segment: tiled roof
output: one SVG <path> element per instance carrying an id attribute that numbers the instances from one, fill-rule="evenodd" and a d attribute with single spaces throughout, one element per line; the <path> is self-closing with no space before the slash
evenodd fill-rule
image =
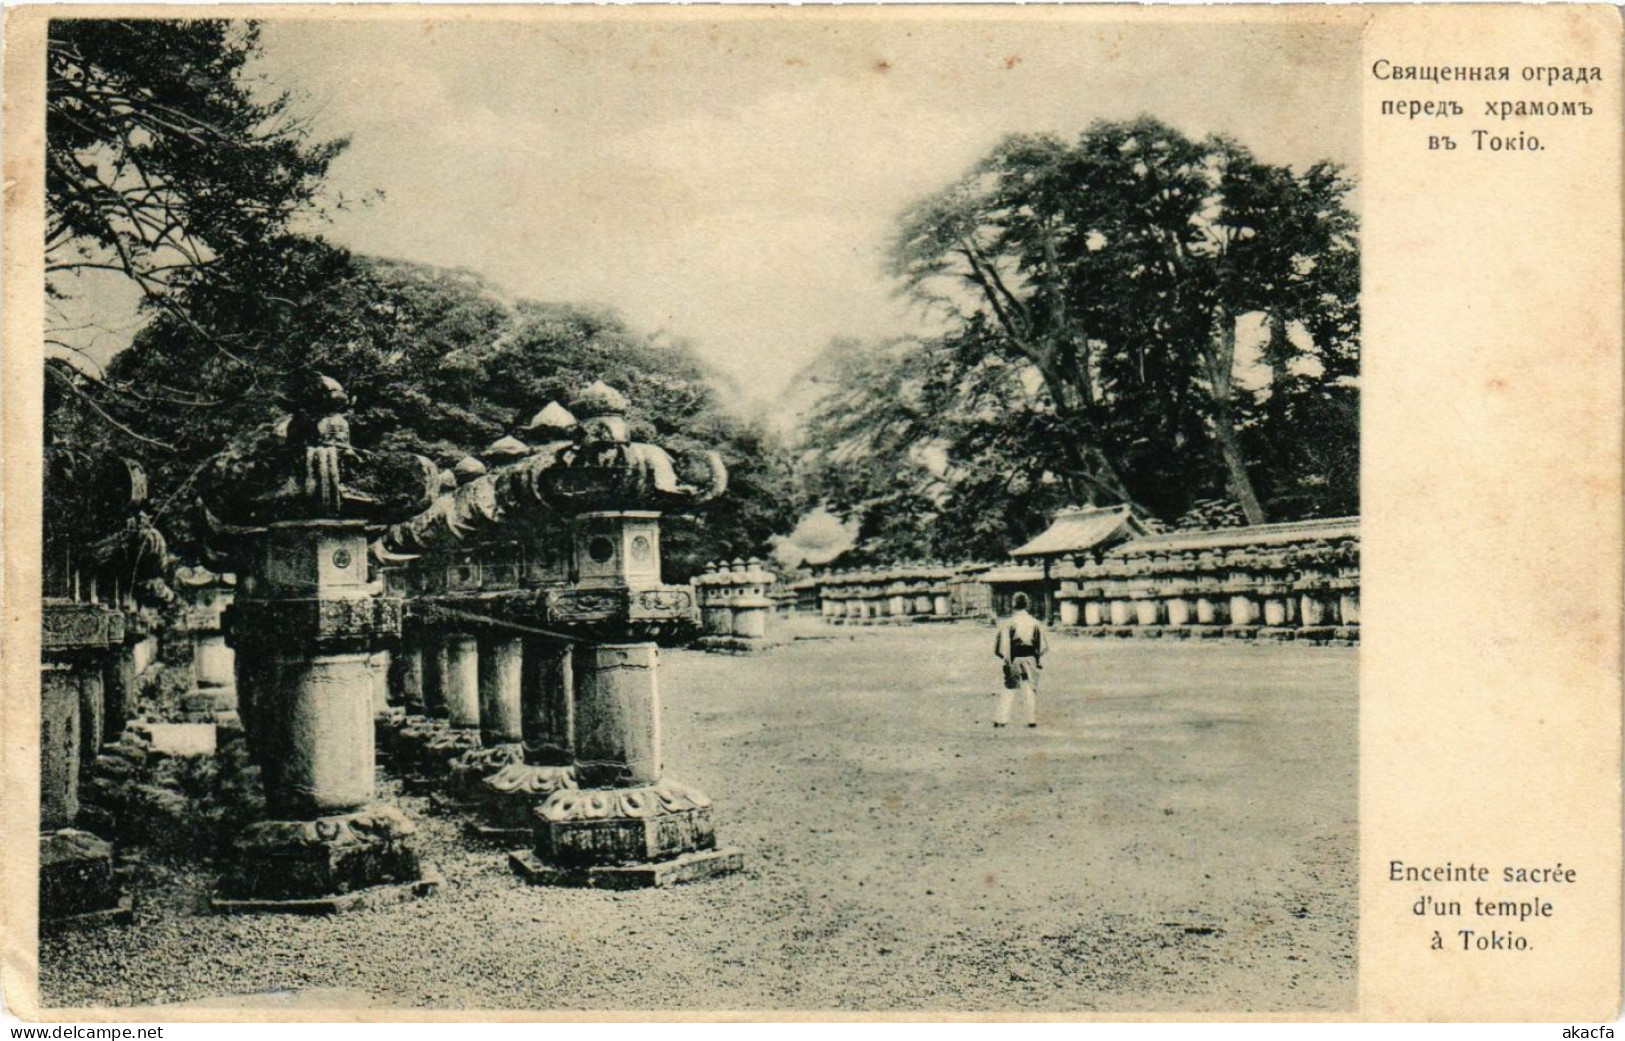
<path id="1" fill-rule="evenodd" d="M 1112 543 L 1146 535 L 1146 530 L 1128 506 L 1080 508 L 1059 514 L 1049 528 L 1022 546 L 1010 552 L 1012 557 L 1035 557 L 1084 552 Z"/>
<path id="2" fill-rule="evenodd" d="M 1177 552 L 1245 546 L 1280 545 L 1297 542 L 1359 538 L 1359 516 L 1161 534 L 1143 537 L 1118 547 L 1110 552 L 1114 556 L 1137 556 L 1152 552 Z"/>

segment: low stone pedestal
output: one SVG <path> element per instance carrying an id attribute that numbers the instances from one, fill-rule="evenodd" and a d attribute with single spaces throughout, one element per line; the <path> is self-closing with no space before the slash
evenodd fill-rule
<path id="1" fill-rule="evenodd" d="M 743 851 L 737 848 L 729 847 L 682 855 L 659 863 L 599 866 L 577 871 L 564 870 L 550 865 L 530 851 L 510 855 L 510 864 L 528 883 L 540 885 L 558 885 L 613 889 L 657 888 L 723 876 L 743 869 Z"/>
<path id="2" fill-rule="evenodd" d="M 485 780 L 510 766 L 525 765 L 524 747 L 519 741 L 488 747 L 482 747 L 464 753 L 451 763 L 449 784 L 446 793 L 453 802 L 471 807 L 477 804 L 482 794 Z"/>
<path id="3" fill-rule="evenodd" d="M 439 801 L 460 811 L 477 811 L 485 779 L 508 767 L 526 763 L 523 718 L 524 641 L 518 637 L 499 632 L 481 634 L 478 640 L 478 698 L 479 748 L 464 752 L 451 762 L 449 782 Z"/>
<path id="4" fill-rule="evenodd" d="M 509 846 L 529 846 L 533 841 L 534 811 L 557 791 L 577 788 L 574 760 L 574 704 L 573 659 L 569 644 L 535 637 L 524 642 L 518 704 L 521 758 L 481 777 L 473 787 L 481 818 L 468 829 L 479 838 Z"/>
<path id="5" fill-rule="evenodd" d="M 86 925 L 129 922 L 133 903 L 121 890 L 115 875 L 112 844 L 90 833 L 70 828 L 40 834 L 39 900 L 41 933 L 46 933 Z"/>
<path id="6" fill-rule="evenodd" d="M 589 788 L 557 791 L 534 811 L 535 844 L 530 853 L 514 855 L 512 865 L 530 881 L 557 884 L 665 885 L 677 881 L 713 876 L 739 868 L 740 856 L 698 856 L 716 851 L 711 800 L 700 791 L 661 777 L 657 651 L 652 643 L 582 645 L 575 650 L 577 778 Z M 659 865 L 687 857 L 682 868 Z M 615 883 L 603 882 L 611 868 Z"/>
<path id="7" fill-rule="evenodd" d="M 420 792 L 428 791 L 442 784 L 450 775 L 453 762 L 466 754 L 480 749 L 479 731 L 447 725 L 431 736 L 417 748 L 413 764 L 415 770 L 408 787 Z"/>
<path id="8" fill-rule="evenodd" d="M 576 789 L 576 782 L 573 765 L 543 765 L 520 762 L 506 766 L 481 780 L 476 798 L 481 810 L 481 820 L 470 825 L 469 830 L 484 839 L 517 845 L 529 845 L 534 841 L 535 810 L 557 791 Z"/>
<path id="9" fill-rule="evenodd" d="M 412 840 L 417 828 L 402 812 L 390 806 L 375 803 L 350 812 L 304 820 L 267 820 L 250 825 L 231 846 L 230 864 L 211 903 L 215 911 L 283 911 L 325 913 L 433 892 L 440 877 L 421 861 Z"/>
<path id="10" fill-rule="evenodd" d="M 426 760 L 426 750 L 429 743 L 449 732 L 449 723 L 446 719 L 420 715 L 407 715 L 394 731 L 387 750 L 397 770 L 405 777 L 413 777 L 421 771 Z"/>
<path id="11" fill-rule="evenodd" d="M 557 792 L 536 810 L 536 848 L 509 858 L 516 871 L 532 883 L 625 887 L 661 886 L 734 872 L 742 868 L 742 853 L 736 849 L 717 849 L 710 800 L 699 791 L 668 781 L 638 787 Z"/>
<path id="12" fill-rule="evenodd" d="M 694 646 L 699 649 L 717 653 L 752 654 L 770 649 L 778 644 L 761 637 L 748 637 L 736 635 L 714 635 L 702 637 L 695 642 Z"/>

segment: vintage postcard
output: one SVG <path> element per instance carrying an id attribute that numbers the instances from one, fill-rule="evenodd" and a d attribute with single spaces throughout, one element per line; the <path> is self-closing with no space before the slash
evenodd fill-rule
<path id="1" fill-rule="evenodd" d="M 25 1021 L 956 1018 L 1613 1021 L 1621 1005 L 1621 17 L 1614 7 L 421 6 L 109 7 L 12 7 L 5 18 L 4 633 L 4 1002 Z"/>

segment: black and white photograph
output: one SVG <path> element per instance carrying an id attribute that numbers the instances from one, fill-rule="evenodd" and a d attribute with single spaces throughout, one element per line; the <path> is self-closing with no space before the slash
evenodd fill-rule
<path id="1" fill-rule="evenodd" d="M 1343 14 L 1164 18 L 1117 12 L 693 9 L 528 12 L 56 12 L 45 25 L 40 456 L 37 983 L 42 1008 L 382 1012 L 387 1010 L 1348 1016 L 1360 1009 L 1362 396 L 1363 86 L 1362 23 Z"/>

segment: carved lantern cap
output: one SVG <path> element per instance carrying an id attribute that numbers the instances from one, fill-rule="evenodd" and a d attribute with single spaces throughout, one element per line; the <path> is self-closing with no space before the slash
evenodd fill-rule
<path id="1" fill-rule="evenodd" d="M 477 458 L 472 456 L 465 456 L 455 464 L 452 471 L 459 483 L 464 483 L 487 473 L 487 466 Z"/>
<path id="2" fill-rule="evenodd" d="M 624 415 L 630 406 L 626 396 L 600 379 L 582 390 L 570 404 L 570 411 L 581 419 Z"/>
<path id="3" fill-rule="evenodd" d="M 530 447 L 517 438 L 510 435 L 500 438 L 482 450 L 481 455 L 488 460 L 506 462 L 530 454 Z"/>
<path id="4" fill-rule="evenodd" d="M 435 470 L 429 461 L 413 453 L 364 451 L 350 445 L 346 391 L 336 380 L 315 371 L 297 373 L 285 384 L 278 403 L 291 413 L 284 421 L 248 430 L 226 451 L 216 457 L 199 490 L 211 524 L 219 535 L 235 537 L 271 523 L 337 520 L 387 524 L 419 512 L 433 499 Z"/>
<path id="5" fill-rule="evenodd" d="M 524 429 L 528 431 L 562 432 L 572 430 L 578 423 L 577 417 L 556 401 L 550 401 L 529 420 Z"/>
<path id="6" fill-rule="evenodd" d="M 279 403 L 292 414 L 317 417 L 339 412 L 347 408 L 349 403 L 347 392 L 337 380 L 318 372 L 306 371 L 289 378 L 279 397 Z"/>

